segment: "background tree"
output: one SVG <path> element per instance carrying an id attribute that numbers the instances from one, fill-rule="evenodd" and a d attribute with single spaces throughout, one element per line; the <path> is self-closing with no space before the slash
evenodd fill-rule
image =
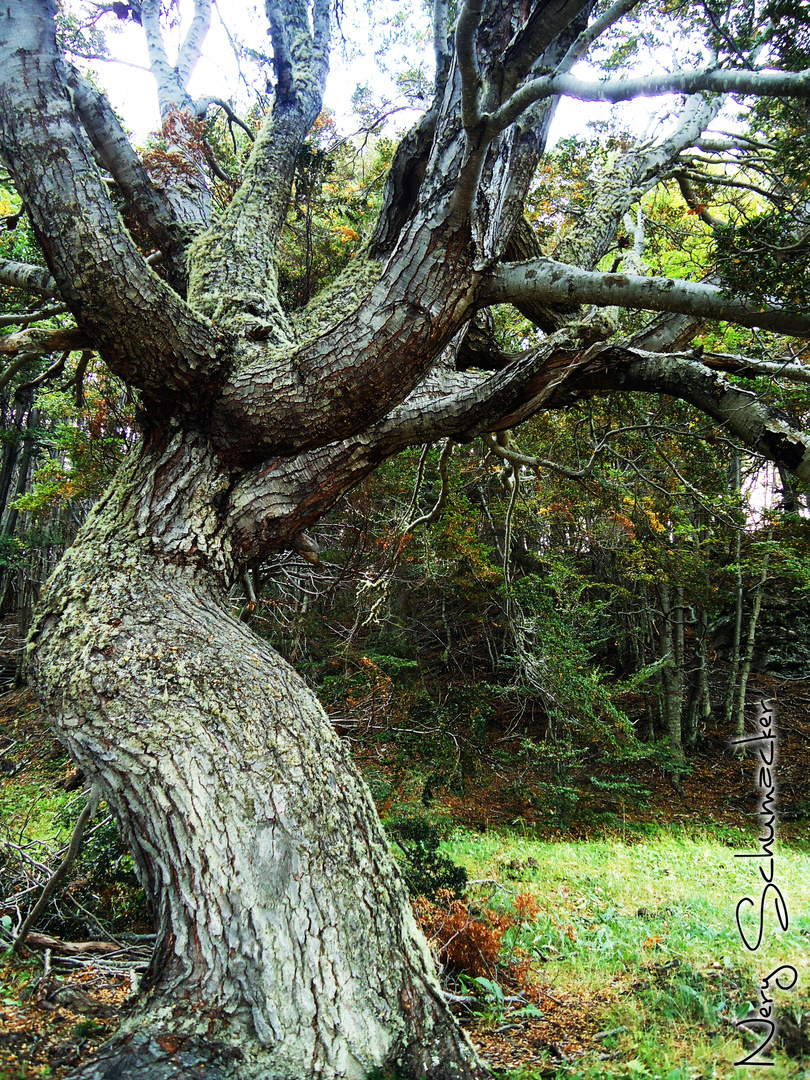
<path id="1" fill-rule="evenodd" d="M 192 101 L 188 88 L 210 19 L 209 0 L 198 0 L 176 59 L 169 59 L 158 0 L 113 5 L 113 14 L 142 26 L 159 95 L 162 139 L 141 158 L 132 150 L 105 98 L 68 57 L 79 21 L 57 20 L 53 0 L 18 1 L 0 12 L 0 151 L 47 267 L 8 258 L 0 268 L 1 283 L 61 301 L 72 317 L 59 327 L 31 324 L 4 340 L 6 358 L 92 350 L 138 396 L 140 437 L 44 590 L 29 643 L 32 681 L 63 742 L 118 816 L 152 907 L 158 940 L 139 1008 L 104 1051 L 75 1075 L 294 1077 L 362 1077 L 378 1066 L 437 1080 L 484 1074 L 448 1011 L 364 786 L 316 700 L 301 679 L 228 608 L 227 589 L 283 547 L 308 547 L 302 534 L 357 482 L 403 448 L 509 429 L 543 408 L 562 408 L 597 391 L 666 394 L 693 403 L 740 441 L 804 478 L 810 475 L 810 440 L 787 420 L 684 347 L 697 320 L 718 319 L 801 337 L 810 327 L 794 295 L 777 281 L 760 296 L 736 296 L 709 282 L 646 275 L 627 263 L 621 232 L 627 214 L 648 191 L 679 174 L 731 96 L 803 101 L 810 97 L 810 78 L 793 52 L 773 71 L 776 13 L 751 11 L 729 45 L 713 11 L 701 4 L 682 17 L 684 62 L 674 74 L 638 75 L 645 32 L 673 34 L 670 14 L 622 0 L 608 6 L 469 0 L 455 13 L 441 0 L 433 6 L 435 81 L 428 109 L 393 154 L 375 221 L 343 273 L 299 310 L 285 306 L 277 264 L 293 189 L 309 198 L 313 169 L 299 171 L 308 135 L 321 112 L 333 17 L 325 0 L 266 0 L 265 11 L 272 49 L 273 95 L 231 198 L 213 199 L 204 117 L 213 100 Z M 663 93 L 684 94 L 682 110 L 646 141 L 621 140 L 591 171 L 581 211 L 536 231 L 524 213 L 559 97 L 614 102 Z M 515 351 L 498 342 L 487 310 L 510 303 L 542 331 Z M 589 303 L 682 315 L 618 339 L 614 312 L 583 309 Z M 606 34 L 614 75 L 590 82 L 573 69 Z M 609 41 L 627 17 L 634 46 L 617 56 Z M 736 357 L 731 370 L 770 371 L 770 361 Z"/>

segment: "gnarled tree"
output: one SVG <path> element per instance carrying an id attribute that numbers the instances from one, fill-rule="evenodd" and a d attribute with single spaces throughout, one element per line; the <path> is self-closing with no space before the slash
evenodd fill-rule
<path id="1" fill-rule="evenodd" d="M 57 332 L 31 326 L 4 340 L 3 355 L 91 348 L 139 394 L 142 438 L 46 587 L 30 641 L 30 677 L 60 737 L 120 819 L 154 913 L 157 945 L 138 1007 L 98 1058 L 79 1068 L 77 1077 L 360 1078 L 380 1066 L 414 1078 L 482 1077 L 486 1072 L 449 1013 L 365 788 L 304 681 L 227 609 L 228 586 L 318 519 L 352 485 L 401 448 L 448 437 L 460 441 L 517 424 L 534 412 L 597 389 L 679 394 L 746 443 L 803 477 L 810 476 L 810 439 L 692 353 L 666 353 L 692 320 L 718 318 L 795 335 L 808 334 L 810 318 L 775 302 L 738 301 L 711 284 L 598 271 L 630 206 L 663 178 L 678 176 L 728 95 L 810 98 L 808 72 L 766 70 L 768 23 L 748 54 L 722 47 L 705 70 L 594 82 L 577 77 L 574 64 L 635 7 L 634 0 L 597 5 L 590 0 L 466 0 L 453 20 L 447 0 L 435 0 L 436 89 L 430 108 L 395 153 L 376 226 L 344 274 L 302 311 L 289 313 L 279 301 L 275 261 L 299 151 L 321 108 L 330 49 L 330 0 L 265 0 L 275 75 L 273 99 L 232 202 L 214 214 L 198 127 L 203 110 L 186 89 L 209 21 L 210 0 L 196 0 L 193 25 L 173 65 L 163 44 L 159 0 L 111 6 L 142 25 L 160 97 L 166 151 L 158 183 L 131 148 L 106 100 L 70 63 L 56 27 L 56 0 L 12 0 L 0 10 L 0 152 L 32 223 L 50 271 L 13 263 L 0 266 L 0 281 L 58 300 L 74 321 Z M 522 213 L 560 96 L 613 102 L 669 92 L 684 94 L 682 114 L 660 139 L 625 149 L 595 180 L 588 213 L 545 252 Z M 508 355 L 499 348 L 483 315 L 496 303 L 512 303 L 547 334 L 534 348 Z M 582 306 L 623 306 L 674 314 L 636 342 L 614 341 L 615 321 Z M 162 253 L 159 265 L 144 256 L 134 232 Z M 694 25 L 717 37 L 713 21 L 696 10 Z M 138 228 L 128 231 L 110 193 Z"/>

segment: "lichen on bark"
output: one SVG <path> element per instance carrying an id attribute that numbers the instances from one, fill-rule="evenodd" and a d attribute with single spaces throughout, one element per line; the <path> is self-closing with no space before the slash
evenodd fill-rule
<path id="1" fill-rule="evenodd" d="M 424 1063 L 411 1074 L 459 1079 L 479 1075 L 472 1048 L 457 1031 L 439 990 L 431 957 L 417 929 L 368 792 L 317 700 L 296 673 L 228 609 L 226 587 L 234 572 L 214 477 L 218 457 L 203 437 L 174 432 L 127 463 L 117 483 L 99 503 L 46 589 L 31 636 L 33 678 L 60 737 L 80 766 L 98 783 L 121 824 L 153 911 L 158 939 L 143 1000 L 106 1052 L 117 1068 L 148 1078 L 183 1054 L 238 1080 L 362 1079 L 371 1067 L 408 1059 Z M 436 1040 L 447 1044 L 442 1061 L 434 1061 Z"/>

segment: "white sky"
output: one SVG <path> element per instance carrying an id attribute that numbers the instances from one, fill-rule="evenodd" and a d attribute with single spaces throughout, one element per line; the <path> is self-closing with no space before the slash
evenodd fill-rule
<path id="1" fill-rule="evenodd" d="M 359 126 L 352 115 L 351 100 L 356 85 L 365 83 L 394 101 L 398 95 L 391 77 L 385 71 L 386 55 L 375 58 L 374 49 L 382 50 L 388 35 L 388 62 L 416 64 L 421 60 L 429 72 L 433 68 L 432 43 L 413 44 L 412 38 L 419 16 L 415 3 L 387 0 L 374 4 L 375 27 L 371 28 L 361 0 L 346 0 L 343 30 L 347 40 L 345 49 L 339 43 L 333 50 L 325 104 L 335 114 L 339 129 L 348 134 Z M 141 28 L 129 22 L 117 22 L 107 41 L 112 55 L 126 63 L 93 63 L 103 86 L 138 143 L 158 127 L 158 106 L 154 82 L 148 71 L 138 69 L 148 65 L 144 35 Z M 212 95 L 234 102 L 238 109 L 252 103 L 239 77 L 237 62 L 215 5 L 212 24 L 190 86 L 192 96 Z M 222 6 L 230 32 L 259 51 L 269 51 L 264 17 L 257 14 L 254 0 Z M 612 106 L 564 100 L 559 103 L 550 141 L 575 133 L 584 135 L 590 119 L 608 119 Z M 637 101 L 622 106 L 622 120 L 640 133 L 648 126 L 650 115 L 663 105 L 662 99 Z M 182 21 L 175 34 L 175 50 L 190 14 L 190 0 L 180 0 Z M 394 120 L 397 130 L 403 130 L 414 120 L 416 113 L 402 112 Z M 387 13 L 402 21 L 399 33 L 385 22 Z M 586 78 L 594 74 L 585 68 L 581 71 Z M 368 43 L 370 28 L 374 38 L 371 48 Z"/>
<path id="2" fill-rule="evenodd" d="M 158 104 L 154 81 L 148 71 L 137 69 L 149 66 L 143 30 L 130 22 L 118 22 L 106 41 L 112 55 L 125 63 L 95 62 L 91 65 L 96 71 L 112 102 L 139 142 L 158 126 Z M 238 66 L 225 29 L 215 7 L 210 30 L 189 88 L 193 98 L 210 94 L 235 103 L 237 107 L 253 104 L 240 80 Z M 359 40 L 347 43 L 356 56 L 346 57 L 340 45 L 334 46 L 326 95 L 326 104 L 349 131 L 353 128 L 351 117 L 351 98 L 357 84 L 368 82 L 392 97 L 396 92 L 391 80 L 381 73 L 374 61 L 359 56 Z M 256 15 L 255 4 L 250 0 L 246 3 L 228 5 L 225 17 L 229 30 L 250 46 L 265 52 L 269 51 L 265 18 Z M 347 2 L 345 26 L 347 34 L 351 25 L 365 37 L 367 22 L 364 12 L 351 12 L 352 5 Z M 174 61 L 181 35 L 190 15 L 188 0 L 181 0 L 182 21 L 174 37 L 174 55 L 170 50 L 170 60 Z M 246 70 L 248 79 L 253 72 Z"/>

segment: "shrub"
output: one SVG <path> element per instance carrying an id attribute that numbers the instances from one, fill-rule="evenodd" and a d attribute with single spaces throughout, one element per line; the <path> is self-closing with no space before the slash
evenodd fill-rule
<path id="1" fill-rule="evenodd" d="M 401 851 L 403 856 L 400 864 L 407 887 L 412 896 L 432 899 L 442 892 L 454 897 L 462 897 L 467 885 L 467 875 L 466 870 L 438 852 L 440 840 L 437 828 L 420 818 L 411 818 L 389 825 L 389 832 Z"/>

